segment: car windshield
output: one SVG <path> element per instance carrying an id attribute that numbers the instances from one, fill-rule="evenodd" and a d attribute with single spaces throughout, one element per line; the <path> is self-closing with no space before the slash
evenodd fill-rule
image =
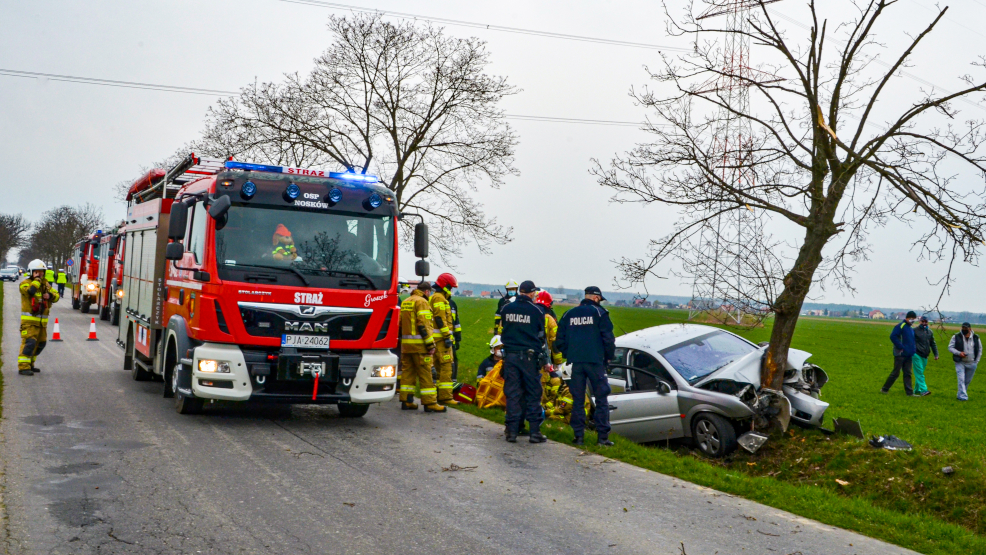
<path id="1" fill-rule="evenodd" d="M 660 351 L 660 353 L 684 379 L 691 383 L 695 383 L 719 369 L 724 367 L 750 353 L 757 350 L 756 346 L 738 337 L 726 332 L 719 330 L 691 339 Z"/>
<path id="2" fill-rule="evenodd" d="M 267 282 L 315 287 L 353 289 L 389 289 L 391 281 L 394 255 L 394 223 L 391 215 L 377 215 L 317 212 L 287 208 L 248 206 L 234 204 L 228 212 L 225 223 L 217 226 L 215 237 L 217 263 L 221 279 L 234 281 Z"/>

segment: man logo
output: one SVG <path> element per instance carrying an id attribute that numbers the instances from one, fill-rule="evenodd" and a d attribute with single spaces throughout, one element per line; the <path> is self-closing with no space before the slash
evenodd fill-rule
<path id="1" fill-rule="evenodd" d="M 295 331 L 302 332 L 328 333 L 328 327 L 326 323 L 318 323 L 300 322 L 286 321 L 284 328 L 285 332 Z"/>
<path id="2" fill-rule="evenodd" d="M 300 314 L 303 315 L 314 315 L 316 310 L 316 306 L 301 306 L 300 309 Z"/>

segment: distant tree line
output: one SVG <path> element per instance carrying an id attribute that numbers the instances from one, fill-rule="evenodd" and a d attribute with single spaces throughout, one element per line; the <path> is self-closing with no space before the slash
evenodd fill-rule
<path id="1" fill-rule="evenodd" d="M 39 259 L 54 267 L 63 267 L 64 261 L 72 256 L 73 245 L 91 234 L 104 225 L 104 219 L 102 209 L 94 205 L 88 203 L 74 207 L 66 205 L 53 208 L 43 213 L 38 220 L 32 224 L 21 214 L 0 214 L 0 261 L 6 262 L 11 253 L 18 250 L 18 264 L 25 267 L 30 260 Z"/>

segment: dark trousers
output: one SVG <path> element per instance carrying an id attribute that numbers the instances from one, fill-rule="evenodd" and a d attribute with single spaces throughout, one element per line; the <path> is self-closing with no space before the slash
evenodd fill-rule
<path id="1" fill-rule="evenodd" d="M 889 391 L 896 381 L 902 370 L 904 375 L 903 382 L 906 395 L 913 395 L 912 384 L 912 370 L 913 356 L 894 356 L 894 366 L 893 370 L 887 379 L 882 389 L 885 392 Z"/>
<path id="2" fill-rule="evenodd" d="M 531 433 L 539 432 L 543 418 L 543 414 L 540 402 L 542 393 L 539 368 L 536 355 L 531 356 L 525 353 L 519 353 L 507 352 L 504 357 L 503 373 L 504 379 L 504 393 L 506 397 L 506 416 L 505 420 L 507 432 L 517 433 L 522 419 L 526 418 L 530 425 Z"/>
<path id="3" fill-rule="evenodd" d="M 64 296 L 65 284 L 57 284 L 57 288 L 59 296 L 60 297 Z"/>
<path id="4" fill-rule="evenodd" d="M 611 391 L 606 374 L 605 364 L 599 363 L 573 363 L 570 390 L 573 401 L 573 408 L 570 420 L 570 424 L 576 437 L 583 437 L 585 426 L 585 398 L 587 381 L 591 388 L 595 401 L 594 421 L 599 438 L 606 438 L 611 429 L 609 415 L 608 395 Z"/>

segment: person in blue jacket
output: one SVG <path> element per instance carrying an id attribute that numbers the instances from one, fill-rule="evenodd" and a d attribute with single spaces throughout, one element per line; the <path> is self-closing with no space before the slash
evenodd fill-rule
<path id="1" fill-rule="evenodd" d="M 585 296 L 580 305 L 566 312 L 560 320 L 555 346 L 572 366 L 570 389 L 573 401 L 573 408 L 570 422 L 574 435 L 573 442 L 577 445 L 584 445 L 586 383 L 590 384 L 595 400 L 594 420 L 597 434 L 597 444 L 610 447 L 614 443 L 607 438 L 610 431 L 608 396 L 611 392 L 606 373 L 606 362 L 613 358 L 615 349 L 615 339 L 609 313 L 599 303 L 605 299 L 597 286 L 591 286 L 584 289 Z"/>
<path id="2" fill-rule="evenodd" d="M 893 345 L 894 365 L 893 369 L 882 388 L 881 393 L 887 394 L 900 374 L 902 369 L 904 374 L 903 382 L 906 395 L 913 396 L 912 383 L 912 370 L 913 356 L 916 352 L 915 335 L 912 326 L 917 317 L 915 311 L 909 311 L 903 321 L 896 325 L 890 335 Z"/>

